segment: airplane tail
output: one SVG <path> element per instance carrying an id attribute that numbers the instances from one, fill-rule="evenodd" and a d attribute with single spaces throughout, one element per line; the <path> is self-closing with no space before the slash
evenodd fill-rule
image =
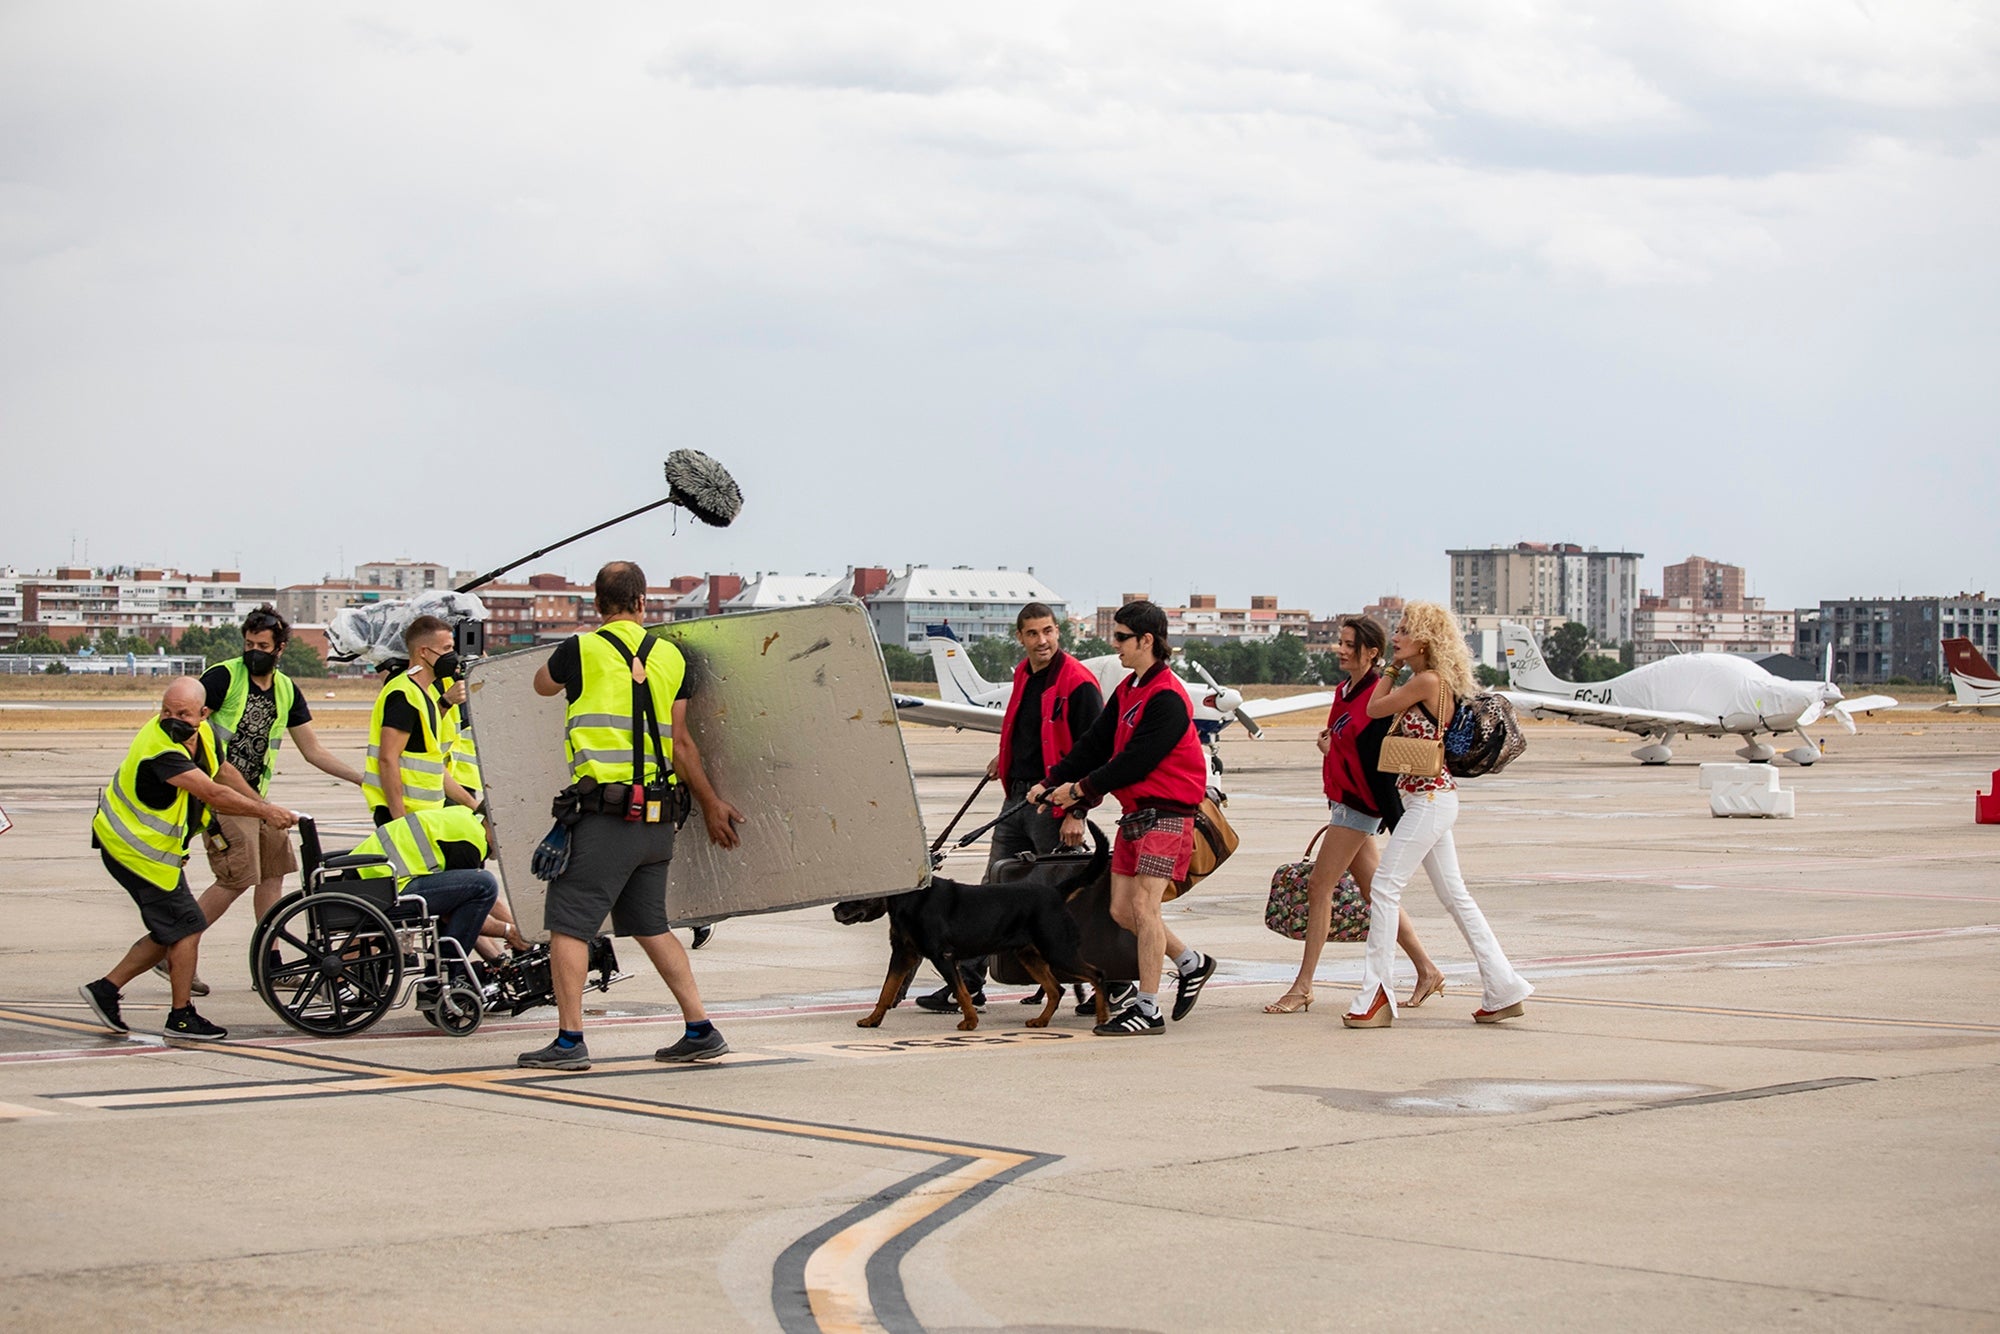
<path id="1" fill-rule="evenodd" d="M 1959 703 L 1982 703 L 1990 701 L 1993 692 L 2000 687 L 2000 677 L 1978 648 L 1968 639 L 1960 637 L 1942 640 L 1945 663 L 1952 680 Z"/>
<path id="2" fill-rule="evenodd" d="M 1572 695 L 1577 687 L 1556 676 L 1548 667 L 1528 628 L 1512 622 L 1503 622 L 1501 629 L 1502 642 L 1511 684 L 1514 688 L 1548 694 Z"/>
<path id="3" fill-rule="evenodd" d="M 966 649 L 949 625 L 926 625 L 927 638 L 941 700 L 948 703 L 979 705 L 988 705 L 999 688 L 984 680 L 974 666 Z"/>

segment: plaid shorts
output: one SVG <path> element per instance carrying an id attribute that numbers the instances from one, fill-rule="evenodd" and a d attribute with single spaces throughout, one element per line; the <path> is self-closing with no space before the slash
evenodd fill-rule
<path id="1" fill-rule="evenodd" d="M 1132 840 L 1121 828 L 1114 841 L 1110 871 L 1116 875 L 1160 877 L 1171 881 L 1183 879 L 1187 874 L 1192 854 L 1195 826 L 1192 818 L 1177 816 L 1162 816 L 1143 834 Z"/>

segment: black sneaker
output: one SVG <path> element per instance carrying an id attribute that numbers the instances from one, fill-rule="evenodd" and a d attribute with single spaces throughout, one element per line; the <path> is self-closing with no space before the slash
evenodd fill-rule
<path id="1" fill-rule="evenodd" d="M 1172 1012 L 1172 1018 L 1177 1021 L 1183 1019 L 1193 1008 L 1204 986 L 1217 967 L 1217 962 L 1213 956 L 1202 955 L 1200 964 L 1192 972 L 1179 974 L 1177 996 Z"/>
<path id="2" fill-rule="evenodd" d="M 191 995 L 195 997 L 207 997 L 212 989 L 197 975 L 191 980 L 190 989 Z M 152 972 L 171 985 L 171 975 L 167 963 L 163 962 L 153 967 Z"/>
<path id="3" fill-rule="evenodd" d="M 654 1060 L 669 1063 L 687 1063 L 714 1060 L 728 1053 L 730 1049 L 727 1042 L 718 1030 L 711 1028 L 707 1035 L 699 1038 L 687 1033 L 674 1044 L 656 1051 Z"/>
<path id="4" fill-rule="evenodd" d="M 591 1062 L 586 1043 L 580 1039 L 574 1046 L 564 1047 L 553 1040 L 546 1047 L 517 1056 L 517 1068 L 581 1071 L 590 1069 Z"/>
<path id="5" fill-rule="evenodd" d="M 1025 1006 L 1040 1006 L 1046 1003 L 1047 995 L 1046 990 L 1038 986 L 1034 993 L 1021 997 L 1018 1003 Z"/>
<path id="6" fill-rule="evenodd" d="M 714 932 L 714 925 L 698 925 L 692 929 L 692 939 L 690 949 L 699 950 L 710 940 Z"/>
<path id="7" fill-rule="evenodd" d="M 166 1036 L 187 1039 L 209 1041 L 226 1039 L 227 1029 L 209 1022 L 190 1007 L 170 1011 L 162 1031 Z"/>
<path id="8" fill-rule="evenodd" d="M 1107 982 L 1105 993 L 1107 1009 L 1114 1014 L 1135 1003 L 1137 996 L 1137 985 L 1133 982 Z M 1085 1000 L 1080 1000 L 1074 1012 L 1079 1015 L 1087 1015 L 1095 1012 L 1095 997 Z"/>
<path id="9" fill-rule="evenodd" d="M 960 1006 L 954 988 L 948 984 L 936 991 L 916 998 L 915 1005 L 922 1009 L 934 1013 L 960 1013 Z M 969 993 L 975 1010 L 982 1013 L 986 1007 L 986 999 L 981 989 Z"/>
<path id="10" fill-rule="evenodd" d="M 1158 1014 L 1147 1015 L 1136 1003 L 1118 1013 L 1106 1022 L 1095 1026 L 1092 1032 L 1101 1036 L 1121 1036 L 1156 1035 L 1164 1032 L 1165 1020 Z"/>
<path id="11" fill-rule="evenodd" d="M 106 1028 L 118 1033 L 129 1033 L 129 1027 L 122 1018 L 120 1010 L 121 991 L 107 980 L 102 978 L 80 986 L 77 991 L 91 1011 Z"/>

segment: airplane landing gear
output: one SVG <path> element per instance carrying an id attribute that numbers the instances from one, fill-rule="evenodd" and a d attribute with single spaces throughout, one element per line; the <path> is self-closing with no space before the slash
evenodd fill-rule
<path id="1" fill-rule="evenodd" d="M 1822 754 L 1817 745 L 1801 731 L 1797 733 L 1801 744 L 1794 748 L 1783 752 L 1785 758 L 1802 767 L 1811 766 Z"/>
<path id="2" fill-rule="evenodd" d="M 1632 756 L 1646 765 L 1666 765 L 1672 757 L 1671 743 L 1676 737 L 1670 732 L 1653 739 L 1633 752 Z"/>
<path id="3" fill-rule="evenodd" d="M 1744 760 L 1751 763 L 1769 763 L 1777 753 L 1772 745 L 1751 739 L 1746 739 L 1746 744 L 1735 752 Z"/>

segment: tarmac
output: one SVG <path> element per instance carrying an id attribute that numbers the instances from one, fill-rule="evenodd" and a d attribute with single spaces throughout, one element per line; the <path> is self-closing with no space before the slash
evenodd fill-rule
<path id="1" fill-rule="evenodd" d="M 1897 712 L 1866 721 L 1810 769 L 1779 766 L 1800 810 L 1789 822 L 1712 819 L 1695 766 L 1734 758 L 1727 742 L 1683 741 L 1672 766 L 1642 769 L 1627 739 L 1572 726 L 1531 726 L 1529 751 L 1504 774 L 1466 784 L 1458 844 L 1471 886 L 1511 957 L 1539 989 L 1522 1020 L 1481 1027 L 1469 953 L 1421 882 L 1405 898 L 1450 987 L 1384 1031 L 1341 1027 L 1362 947 L 1329 944 L 1308 1014 L 1263 1015 L 1295 970 L 1298 946 L 1261 925 L 1269 872 L 1300 855 L 1324 811 L 1309 724 L 1223 743 L 1239 853 L 1169 913 L 1176 930 L 1223 963 L 1193 1015 L 1157 1039 L 1100 1040 L 1067 1007 L 1048 1031 L 1025 1030 L 1019 989 L 998 988 L 976 1033 L 905 1004 L 874 1031 L 856 1029 L 888 960 L 884 923 L 841 928 L 824 908 L 725 922 L 694 959 L 704 994 L 734 1053 L 715 1067 L 663 1067 L 649 1058 L 681 1031 L 670 996 L 650 970 L 590 997 L 588 1074 L 519 1072 L 513 1058 L 552 1034 L 550 1010 L 446 1038 L 405 1008 L 353 1038 L 312 1040 L 283 1026 L 247 987 L 248 896 L 204 937 L 205 1014 L 231 1029 L 226 1044 L 164 1042 L 165 984 L 148 976 L 127 988 L 131 1038 L 105 1036 L 75 997 L 139 932 L 136 912 L 87 849 L 87 815 L 125 740 L 109 731 L 0 731 L 0 910 L 0 1327 L 397 1327 L 1080 1331 L 1423 1329 L 2000 1329 L 2000 968 L 2000 828 L 1974 825 L 1972 796 L 2000 762 L 2000 726 Z M 976 781 L 994 738 L 909 727 L 905 733 L 927 819 L 939 829 Z M 360 822 L 358 798 L 285 750 L 274 795 L 297 808 Z M 325 740 L 352 751 L 360 733 L 321 727 Z"/>

